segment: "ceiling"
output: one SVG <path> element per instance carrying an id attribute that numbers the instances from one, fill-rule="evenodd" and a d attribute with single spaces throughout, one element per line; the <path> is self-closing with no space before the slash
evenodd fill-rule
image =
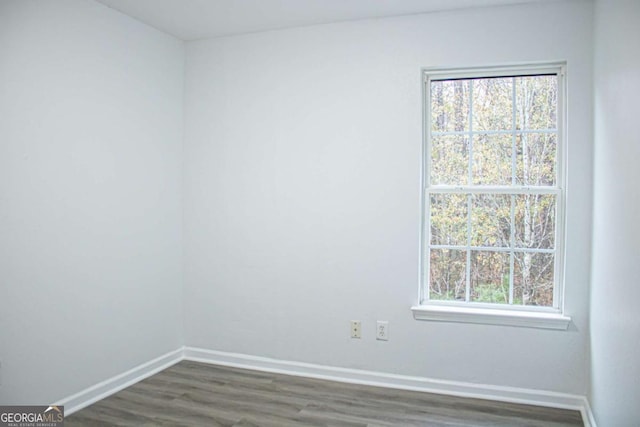
<path id="1" fill-rule="evenodd" d="M 193 40 L 214 37 L 343 21 L 405 15 L 463 8 L 478 7 L 534 2 L 546 2 L 555 0 L 96 0 L 101 3 L 120 11 L 158 29 L 184 40 Z"/>

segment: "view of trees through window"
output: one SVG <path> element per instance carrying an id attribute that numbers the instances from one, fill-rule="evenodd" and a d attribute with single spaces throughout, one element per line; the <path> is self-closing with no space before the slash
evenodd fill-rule
<path id="1" fill-rule="evenodd" d="M 427 217 L 428 299 L 437 300 L 552 307 L 554 303 L 554 277 L 556 257 L 556 224 L 559 189 L 557 180 L 558 128 L 558 76 L 554 74 L 462 79 L 430 80 L 428 105 L 430 109 L 429 156 L 426 199 Z"/>

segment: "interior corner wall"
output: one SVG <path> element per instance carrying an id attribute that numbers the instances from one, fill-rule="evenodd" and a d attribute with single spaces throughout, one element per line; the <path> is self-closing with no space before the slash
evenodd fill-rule
<path id="1" fill-rule="evenodd" d="M 640 138 L 636 128 L 640 111 L 638 104 L 640 97 L 640 59 L 637 48 L 640 37 L 640 3 L 634 0 L 596 1 L 595 16 L 595 165 L 592 286 L 591 293 L 591 381 L 589 398 L 599 427 L 637 425 L 640 418 L 640 367 L 638 356 L 640 352 L 640 317 L 637 312 L 640 299 L 640 227 L 637 222 L 640 217 L 640 169 L 637 164 L 640 157 Z"/>
<path id="2" fill-rule="evenodd" d="M 592 155 L 592 2 L 570 1 L 465 10 L 326 25 L 191 42 L 186 49 L 184 214 L 185 218 L 185 341 L 187 346 L 326 365 L 484 384 L 520 387 L 585 395 L 587 386 L 588 290 L 590 274 Z M 568 331 L 415 321 L 409 308 L 418 301 L 419 214 L 422 125 L 421 67 L 469 66 L 567 60 L 569 144 L 565 310 L 574 319 Z M 375 340 L 375 320 L 389 320 L 389 342 Z M 363 339 L 349 339 L 349 320 L 361 320 Z"/>
<path id="3" fill-rule="evenodd" d="M 0 6 L 0 404 L 49 404 L 182 346 L 182 215 L 181 200 L 184 43 L 91 0 L 24 1 L 2 0 Z"/>

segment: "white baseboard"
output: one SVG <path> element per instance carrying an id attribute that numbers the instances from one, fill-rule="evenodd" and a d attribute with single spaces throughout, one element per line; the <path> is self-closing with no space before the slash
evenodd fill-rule
<path id="1" fill-rule="evenodd" d="M 597 425 L 589 402 L 587 398 L 583 396 L 583 403 L 582 407 L 580 411 L 583 419 L 584 427 L 597 427 Z"/>
<path id="2" fill-rule="evenodd" d="M 507 402 L 575 410 L 581 412 L 585 427 L 597 427 L 589 402 L 584 396 L 540 390 L 443 380 L 336 367 L 276 359 L 190 347 L 184 347 L 168 353 L 54 403 L 65 406 L 65 415 L 69 415 L 171 366 L 183 360 L 290 375 L 381 387 Z"/>
<path id="3" fill-rule="evenodd" d="M 194 361 L 219 365 L 328 380 L 350 383 L 456 396 L 567 409 L 581 411 L 586 427 L 596 427 L 592 421 L 593 417 L 589 417 L 590 411 L 587 400 L 584 396 L 548 391 L 435 379 L 327 366 L 282 360 L 189 347 L 184 348 L 184 359 Z"/>
<path id="4" fill-rule="evenodd" d="M 65 416 L 70 415 L 84 408 L 121 390 L 169 367 L 183 360 L 183 347 L 175 350 L 131 369 L 125 372 L 94 385 L 71 396 L 65 398 L 55 403 L 55 405 L 65 405 Z"/>

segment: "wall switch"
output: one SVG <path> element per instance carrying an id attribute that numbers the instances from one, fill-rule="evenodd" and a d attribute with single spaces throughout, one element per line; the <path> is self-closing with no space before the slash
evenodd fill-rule
<path id="1" fill-rule="evenodd" d="M 352 326 L 350 328 L 351 332 L 351 338 L 361 338 L 361 321 L 357 321 L 353 320 L 355 321 L 351 321 L 350 325 Z"/>
<path id="2" fill-rule="evenodd" d="M 376 339 L 378 340 L 382 340 L 387 341 L 388 339 L 388 321 L 377 321 L 376 335 Z"/>

